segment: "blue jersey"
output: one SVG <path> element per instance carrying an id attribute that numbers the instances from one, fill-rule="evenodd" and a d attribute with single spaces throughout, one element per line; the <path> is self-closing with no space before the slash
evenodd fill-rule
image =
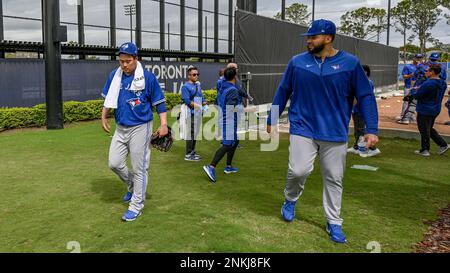
<path id="1" fill-rule="evenodd" d="M 375 96 L 369 81 L 358 59 L 354 56 L 341 50 L 334 56 L 327 58 L 322 65 L 322 59 L 308 53 L 303 53 L 292 58 L 283 77 L 274 99 L 271 113 L 268 120 L 268 125 L 272 125 L 272 114 L 278 105 L 279 115 L 283 112 L 289 99 L 292 101 L 289 111 L 290 129 L 291 134 L 322 141 L 335 142 L 348 142 L 349 125 L 355 97 L 360 105 L 361 113 L 364 118 L 366 126 L 366 134 L 378 134 L 378 113 Z M 274 116 L 274 121 L 278 122 L 279 116 Z"/>
<path id="2" fill-rule="evenodd" d="M 353 110 L 354 113 L 361 113 L 360 104 L 358 101 Z M 375 89 L 373 81 L 369 79 L 369 82 L 373 91 L 375 92 Z"/>
<path id="3" fill-rule="evenodd" d="M 182 100 L 184 104 L 191 108 L 191 114 L 195 114 L 195 109 L 189 105 L 193 102 L 197 104 L 202 105 L 205 100 L 203 96 L 201 85 L 196 83 L 187 82 L 182 88 Z M 202 113 L 199 111 L 197 111 L 197 113 Z"/>
<path id="4" fill-rule="evenodd" d="M 444 97 L 447 86 L 446 82 L 441 79 L 428 79 L 421 85 L 419 89 L 413 89 L 412 92 L 413 97 L 417 100 L 417 106 L 416 111 L 420 114 L 430 116 L 437 116 L 441 111 L 442 105 L 442 101 Z"/>
<path id="5" fill-rule="evenodd" d="M 239 105 L 240 97 L 238 93 L 238 88 L 233 84 L 229 82 L 224 81 L 221 86 L 221 96 L 218 101 L 222 116 L 221 117 L 222 123 L 221 121 L 223 136 L 222 144 L 231 146 L 235 144 L 238 139 L 237 135 L 238 119 L 238 115 L 236 107 Z"/>
<path id="6" fill-rule="evenodd" d="M 128 76 L 124 72 L 122 76 L 120 91 L 118 101 L 117 109 L 114 111 L 116 123 L 122 126 L 128 126 L 126 127 L 136 126 L 147 123 L 153 120 L 152 106 L 155 106 L 159 114 L 167 111 L 165 103 L 165 98 L 158 81 L 152 73 L 144 69 L 145 85 L 145 89 L 136 91 L 130 89 L 131 86 L 134 79 L 134 73 Z M 110 75 L 103 89 L 102 96 L 106 97 L 117 70 L 116 68 Z"/>
<path id="7" fill-rule="evenodd" d="M 414 74 L 417 68 L 414 64 L 408 64 L 403 68 L 402 75 L 402 76 L 406 76 L 409 75 Z M 414 81 L 414 77 L 408 79 L 404 79 L 405 87 L 406 89 L 410 89 L 411 87 L 412 81 Z"/>
<path id="8" fill-rule="evenodd" d="M 447 79 L 447 74 L 446 70 L 447 68 L 445 64 L 444 63 L 434 62 L 429 61 L 427 64 L 429 68 L 432 65 L 439 65 L 441 68 L 440 79 L 444 80 L 445 82 Z"/>
<path id="9" fill-rule="evenodd" d="M 217 89 L 217 96 L 215 102 L 216 105 L 219 105 L 219 102 L 222 90 L 221 86 L 225 81 L 224 77 L 223 76 L 218 79 L 220 80 L 218 80 L 216 85 Z"/>

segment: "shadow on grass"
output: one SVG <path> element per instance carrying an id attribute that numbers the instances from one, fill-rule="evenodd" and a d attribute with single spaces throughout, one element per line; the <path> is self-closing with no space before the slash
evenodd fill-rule
<path id="1" fill-rule="evenodd" d="M 105 203 L 112 203 L 117 204 L 121 203 L 124 195 L 127 191 L 127 187 L 120 179 L 110 178 L 106 178 L 102 179 L 91 180 L 91 190 L 99 195 L 100 195 L 100 200 Z M 151 196 L 147 191 L 146 198 L 147 201 L 151 199 Z"/>

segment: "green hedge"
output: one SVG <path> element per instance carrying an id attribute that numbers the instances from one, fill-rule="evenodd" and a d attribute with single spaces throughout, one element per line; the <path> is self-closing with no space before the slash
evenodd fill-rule
<path id="1" fill-rule="evenodd" d="M 170 110 L 173 109 L 174 106 L 179 105 L 182 103 L 181 96 L 181 94 L 170 93 L 166 93 L 165 95 L 167 108 Z M 202 92 L 208 104 L 214 104 L 215 100 L 217 96 L 217 91 L 215 90 L 207 90 Z"/>
<path id="2" fill-rule="evenodd" d="M 46 108 L 44 103 L 31 108 L 0 108 L 0 132 L 6 130 L 22 128 L 45 126 L 46 116 Z M 104 101 L 102 100 L 92 100 L 94 101 L 78 102 L 65 102 L 63 107 L 64 109 L 64 123 L 69 123 L 73 122 L 100 119 Z M 167 108 L 170 110 L 175 106 L 181 104 L 181 94 L 166 93 L 165 95 Z M 214 90 L 204 91 L 204 96 L 209 104 L 213 104 L 218 93 Z"/>

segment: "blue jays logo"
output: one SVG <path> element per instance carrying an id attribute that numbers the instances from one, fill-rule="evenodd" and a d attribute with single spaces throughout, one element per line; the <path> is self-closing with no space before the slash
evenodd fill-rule
<path id="1" fill-rule="evenodd" d="M 133 110 L 137 107 L 141 105 L 142 103 L 140 99 L 141 98 L 134 98 L 132 99 L 131 99 L 127 101 L 130 106 L 131 106 Z"/>
<path id="2" fill-rule="evenodd" d="M 341 68 L 340 65 L 336 65 L 334 66 L 330 66 L 335 70 L 339 70 Z"/>

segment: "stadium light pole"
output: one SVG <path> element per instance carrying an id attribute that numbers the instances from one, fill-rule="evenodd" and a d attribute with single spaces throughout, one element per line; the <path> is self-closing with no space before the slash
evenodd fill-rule
<path id="1" fill-rule="evenodd" d="M 61 42 L 67 42 L 67 27 L 60 26 L 60 17 L 59 0 L 42 0 L 42 23 L 45 60 L 45 77 L 46 107 L 46 121 L 47 129 L 49 130 L 64 129 L 63 108 L 61 61 Z"/>
<path id="2" fill-rule="evenodd" d="M 128 5 L 124 5 L 125 14 L 126 16 L 130 16 L 130 41 L 133 42 L 133 27 L 132 16 L 135 15 L 136 15 L 136 5 L 134 4 L 130 4 Z"/>
<path id="3" fill-rule="evenodd" d="M 2 4 L 3 0 L 0 0 L 0 41 L 4 40 L 4 35 L 3 18 L 3 11 Z M 5 53 L 4 52 L 0 52 L 0 58 L 4 58 L 5 57 Z"/>

